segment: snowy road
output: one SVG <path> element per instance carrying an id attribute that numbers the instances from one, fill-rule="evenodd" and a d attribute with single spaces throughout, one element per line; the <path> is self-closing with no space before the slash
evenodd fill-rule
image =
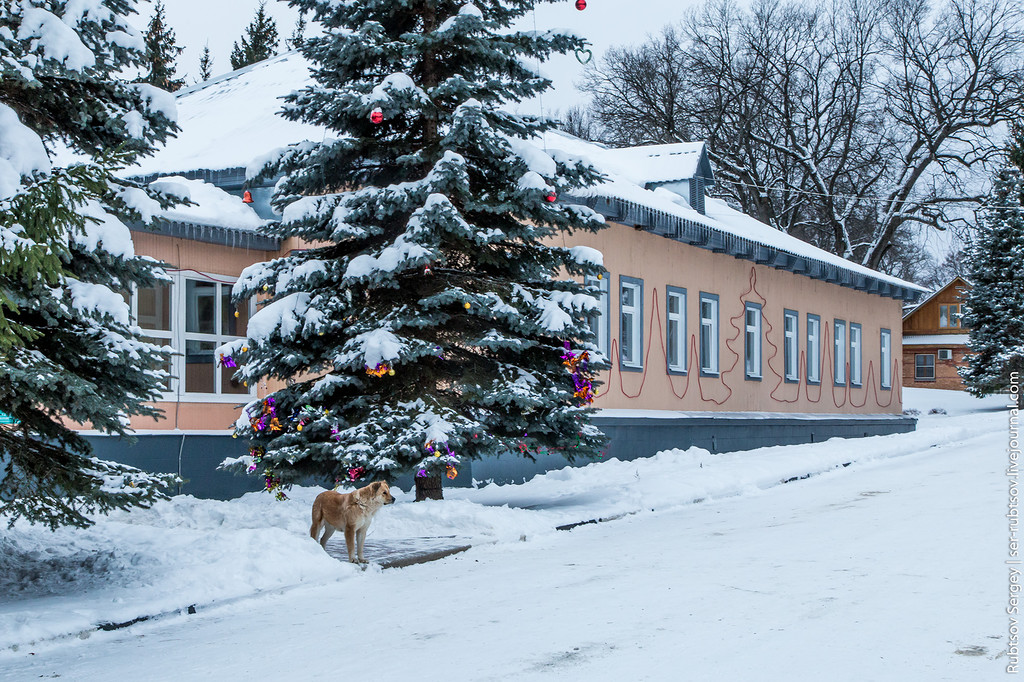
<path id="1" fill-rule="evenodd" d="M 1007 630 L 1005 545 L 1006 433 L 991 431 L 985 435 L 929 448 L 922 453 L 867 463 L 742 496 L 635 515 L 621 520 L 484 547 L 435 563 L 362 575 L 239 601 L 190 616 L 174 617 L 0 659 L 0 681 L 57 676 L 73 680 L 315 680 L 319 679 L 440 680 L 992 680 L 1003 675 Z"/>

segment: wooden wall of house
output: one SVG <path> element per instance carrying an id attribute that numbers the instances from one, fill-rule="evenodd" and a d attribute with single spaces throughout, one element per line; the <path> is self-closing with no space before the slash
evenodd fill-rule
<path id="1" fill-rule="evenodd" d="M 947 327 L 940 327 L 940 305 L 957 305 L 962 303 L 969 288 L 968 284 L 961 279 L 956 280 L 909 314 L 903 322 L 904 334 L 961 334 L 966 331 L 960 326 Z"/>

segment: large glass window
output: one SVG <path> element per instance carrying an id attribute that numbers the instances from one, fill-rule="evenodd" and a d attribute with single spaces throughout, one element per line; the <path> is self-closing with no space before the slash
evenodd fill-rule
<path id="1" fill-rule="evenodd" d="M 835 385 L 846 385 L 846 346 L 847 342 L 846 335 L 846 322 L 835 318 L 834 323 L 834 369 L 833 376 Z"/>
<path id="2" fill-rule="evenodd" d="M 816 384 L 821 382 L 821 363 L 822 359 L 821 350 L 820 319 L 819 315 L 807 314 L 807 379 L 808 383 Z"/>
<path id="3" fill-rule="evenodd" d="M 792 382 L 799 381 L 799 319 L 797 311 L 784 310 L 784 361 L 785 365 L 784 372 L 786 382 Z"/>
<path id="4" fill-rule="evenodd" d="M 849 328 L 849 352 L 850 384 L 857 386 L 862 386 L 862 329 L 860 324 L 850 322 Z"/>
<path id="5" fill-rule="evenodd" d="M 687 369 L 686 301 L 686 290 L 670 286 L 667 289 L 666 324 L 667 369 L 671 373 L 685 373 Z"/>
<path id="6" fill-rule="evenodd" d="M 643 339 L 642 334 L 643 313 L 642 290 L 642 280 L 622 275 L 620 282 L 620 360 L 623 368 L 636 370 L 642 368 Z"/>
<path id="7" fill-rule="evenodd" d="M 600 290 L 598 310 L 588 316 L 588 322 L 591 330 L 596 336 L 595 342 L 602 355 L 609 357 L 609 341 L 610 335 L 609 328 L 610 314 L 609 275 L 605 272 L 600 279 L 589 276 L 584 280 L 587 287 L 595 287 Z"/>
<path id="8" fill-rule="evenodd" d="M 745 305 L 745 355 L 744 359 L 745 373 L 745 378 L 752 379 L 761 379 L 762 341 L 762 312 L 760 304 L 748 302 Z"/>
<path id="9" fill-rule="evenodd" d="M 719 370 L 719 300 L 717 295 L 700 292 L 700 366 L 702 374 L 717 375 Z"/>
<path id="10" fill-rule="evenodd" d="M 890 389 L 892 385 L 891 379 L 892 375 L 891 336 L 891 331 L 888 329 L 881 329 L 880 336 L 880 384 L 882 389 Z"/>
<path id="11" fill-rule="evenodd" d="M 209 396 L 218 395 L 246 395 L 252 392 L 250 388 L 232 378 L 236 368 L 221 367 L 215 348 L 228 341 L 245 336 L 252 311 L 251 304 L 233 306 L 230 299 L 232 283 L 211 278 L 200 278 L 175 271 L 170 282 L 161 282 L 151 287 L 138 288 L 132 298 L 133 317 L 144 332 L 146 342 L 173 347 L 178 353 L 160 367 L 174 377 L 164 383 L 166 392 Z"/>
<path id="12" fill-rule="evenodd" d="M 935 354 L 915 354 L 915 381 L 935 381 Z"/>

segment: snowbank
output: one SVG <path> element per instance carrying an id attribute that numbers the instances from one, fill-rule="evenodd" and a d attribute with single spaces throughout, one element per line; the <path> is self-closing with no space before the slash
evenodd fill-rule
<path id="1" fill-rule="evenodd" d="M 258 492 L 227 502 L 181 496 L 156 504 L 152 509 L 113 513 L 86 530 L 64 529 L 54 532 L 20 522 L 0 536 L 0 651 L 89 630 L 102 623 L 122 623 L 137 618 L 211 604 L 293 586 L 351 579 L 358 569 L 329 557 L 308 535 L 310 506 L 319 488 L 295 488 L 284 503 Z M 978 400 L 959 392 L 918 389 L 904 392 L 907 405 L 922 412 L 919 430 L 913 433 L 712 455 L 701 449 L 663 451 L 650 458 L 627 462 L 612 460 L 550 472 L 523 484 L 446 490 L 446 500 L 412 504 L 412 494 L 396 490 L 397 504 L 383 508 L 370 530 L 369 539 L 378 544 L 421 538 L 448 538 L 452 545 L 509 542 L 555 533 L 556 526 L 687 505 L 706 499 L 749 494 L 810 475 L 844 470 L 844 465 L 882 461 L 1007 428 L 1002 397 Z M 948 413 L 927 414 L 934 409 Z"/>

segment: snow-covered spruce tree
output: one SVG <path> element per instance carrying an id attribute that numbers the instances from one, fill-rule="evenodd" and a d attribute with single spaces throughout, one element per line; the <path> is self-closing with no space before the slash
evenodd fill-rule
<path id="1" fill-rule="evenodd" d="M 180 89 L 186 83 L 184 78 L 175 78 L 176 67 L 174 63 L 184 48 L 177 45 L 175 33 L 166 23 L 165 8 L 162 0 L 158 0 L 154 8 L 154 13 L 149 23 L 145 37 L 145 67 L 148 72 L 139 80 L 170 92 Z"/>
<path id="2" fill-rule="evenodd" d="M 134 414 L 155 415 L 156 411 L 143 403 L 157 398 L 165 373 L 151 368 L 167 360 L 161 349 L 141 341 L 139 329 L 130 324 L 128 308 L 120 293 L 135 285 L 151 284 L 159 274 L 152 262 L 135 256 L 128 228 L 120 220 L 141 218 L 166 201 L 114 177 L 113 172 L 166 138 L 173 128 L 173 98 L 150 85 L 122 83 L 117 74 L 142 67 L 145 48 L 143 38 L 126 20 L 135 7 L 131 0 L 93 0 L 69 4 L 61 0 L 29 0 L 0 3 L 0 286 L 10 333 L 0 351 L 0 410 L 14 418 L 16 425 L 0 426 L 0 514 L 11 524 L 20 517 L 51 526 L 91 524 L 88 513 L 150 504 L 177 477 L 150 475 L 130 467 L 95 459 L 88 443 L 66 424 L 77 421 L 109 434 L 125 435 L 127 418 Z M 89 160 L 63 168 L 55 167 L 46 145 L 64 145 Z"/>
<path id="3" fill-rule="evenodd" d="M 417 497 L 440 496 L 441 475 L 454 476 L 460 459 L 507 453 L 531 456 L 549 449 L 573 457 L 596 456 L 606 439 L 589 421 L 590 373 L 603 367 L 585 319 L 598 302 L 575 278 L 600 275 L 600 254 L 591 248 L 554 246 L 551 238 L 561 232 L 601 229 L 604 218 L 587 208 L 555 199 L 599 178 L 593 168 L 574 159 L 547 155 L 537 137 L 555 122 L 509 113 L 501 105 L 538 94 L 551 85 L 527 64 L 582 47 L 582 39 L 557 32 L 511 32 L 510 23 L 532 10 L 535 0 L 486 0 L 477 5 L 443 0 L 369 0 L 357 3 L 291 0 L 323 27 L 324 35 L 305 39 L 302 51 L 313 63 L 317 84 L 289 96 L 284 116 L 331 128 L 339 137 L 280 150 L 261 171 L 264 177 L 283 172 L 274 196 L 284 218 L 272 233 L 305 240 L 311 248 L 244 271 L 233 292 L 240 300 L 267 292 L 272 300 L 251 319 L 248 340 L 226 345 L 221 352 L 238 360 L 241 376 L 251 384 L 266 376 L 286 381 L 291 385 L 249 405 L 236 426 L 238 435 L 252 438 L 254 456 L 233 462 L 237 468 L 261 469 L 270 489 L 309 478 L 356 481 L 416 471 Z"/>
<path id="4" fill-rule="evenodd" d="M 964 323 L 970 329 L 968 365 L 959 371 L 969 392 L 977 396 L 984 396 L 1004 390 L 1009 386 L 1011 372 L 1024 372 L 1024 167 L 1024 129 L 1017 128 L 1010 149 L 1011 162 L 997 173 L 989 199 L 980 211 L 981 219 L 968 255 L 969 280 L 973 286 L 967 296 Z"/>
<path id="5" fill-rule="evenodd" d="M 275 55 L 279 39 L 275 20 L 267 15 L 264 1 L 259 5 L 253 20 L 248 26 L 241 40 L 241 44 L 235 41 L 229 60 L 234 70 L 263 60 Z"/>

